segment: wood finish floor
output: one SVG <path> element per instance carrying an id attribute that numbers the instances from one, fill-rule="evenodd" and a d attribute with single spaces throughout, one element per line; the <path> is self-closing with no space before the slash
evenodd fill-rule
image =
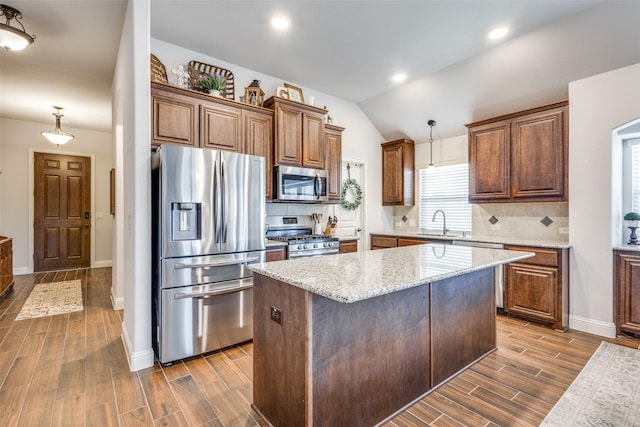
<path id="1" fill-rule="evenodd" d="M 15 289 L 0 305 L 0 426 L 258 426 L 257 417 L 250 407 L 252 399 L 252 344 L 248 343 L 180 362 L 170 367 L 156 366 L 136 373 L 129 372 L 121 338 L 122 311 L 112 311 L 110 300 L 111 268 L 102 268 L 17 276 Z M 558 332 L 515 319 L 498 316 L 498 350 L 485 358 L 386 423 L 384 427 L 425 426 L 537 426 L 575 378 L 601 342 L 602 338 L 579 332 Z M 18 321 L 14 320 L 35 284 L 81 278 L 85 308 L 82 312 Z M 608 341 L 636 348 L 640 346 L 640 340 L 621 338 Z"/>

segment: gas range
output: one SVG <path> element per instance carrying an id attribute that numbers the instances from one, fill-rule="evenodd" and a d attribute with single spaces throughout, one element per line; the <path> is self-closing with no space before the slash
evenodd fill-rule
<path id="1" fill-rule="evenodd" d="M 325 255 L 339 253 L 339 238 L 331 236 L 312 234 L 312 228 L 299 225 L 300 224 L 297 223 L 286 226 L 270 226 L 266 234 L 267 239 L 282 241 L 287 243 L 287 247 L 288 259 L 303 257 Z"/>

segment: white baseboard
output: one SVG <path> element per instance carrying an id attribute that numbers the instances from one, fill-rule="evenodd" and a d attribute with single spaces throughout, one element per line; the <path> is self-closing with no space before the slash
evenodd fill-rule
<path id="1" fill-rule="evenodd" d="M 112 260 L 103 260 L 101 261 L 95 261 L 93 268 L 99 268 L 108 267 L 112 267 Z"/>
<path id="2" fill-rule="evenodd" d="M 124 298 L 122 297 L 116 298 L 113 291 L 114 291 L 113 287 L 112 286 L 110 295 L 112 304 L 112 308 L 115 310 L 119 310 L 124 309 Z"/>
<path id="3" fill-rule="evenodd" d="M 30 271 L 29 267 L 15 267 L 13 270 L 13 275 L 19 275 L 30 274 L 34 272 L 32 271 Z"/>
<path id="4" fill-rule="evenodd" d="M 152 348 L 136 352 L 131 352 L 132 346 L 127 334 L 127 330 L 123 321 L 122 330 L 122 339 L 129 366 L 131 372 L 133 372 L 153 366 L 155 361 L 154 352 Z"/>
<path id="5" fill-rule="evenodd" d="M 616 332 L 615 323 L 601 321 L 582 317 L 574 315 L 569 315 L 569 328 L 571 329 L 589 333 L 605 337 L 612 338 L 616 338 Z"/>

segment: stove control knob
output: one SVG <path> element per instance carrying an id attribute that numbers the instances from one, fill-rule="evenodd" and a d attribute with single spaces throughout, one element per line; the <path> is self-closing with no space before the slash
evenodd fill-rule
<path id="1" fill-rule="evenodd" d="M 317 243 L 313 245 L 314 248 L 318 248 L 318 244 Z"/>
<path id="2" fill-rule="evenodd" d="M 304 249 L 304 245 L 297 245 L 297 249 L 300 250 Z"/>
<path id="3" fill-rule="evenodd" d="M 303 245 L 302 246 L 303 249 L 308 249 L 308 245 L 305 244 Z"/>

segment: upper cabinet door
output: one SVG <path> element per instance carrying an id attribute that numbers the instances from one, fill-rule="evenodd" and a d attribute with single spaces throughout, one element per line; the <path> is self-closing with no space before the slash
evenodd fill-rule
<path id="1" fill-rule="evenodd" d="M 414 181 L 415 159 L 415 149 L 413 140 L 403 139 L 382 143 L 382 202 L 383 206 L 414 206 L 415 183 Z"/>
<path id="2" fill-rule="evenodd" d="M 152 121 L 152 134 L 151 143 L 155 146 L 161 144 L 172 144 L 190 146 L 199 146 L 198 137 L 198 102 L 188 97 L 183 95 L 152 89 L 151 95 Z"/>
<path id="3" fill-rule="evenodd" d="M 319 114 L 308 112 L 304 112 L 303 117 L 302 152 L 303 156 L 302 161 L 302 166 L 320 169 L 324 169 L 325 148 L 324 123 L 324 116 Z"/>
<path id="4" fill-rule="evenodd" d="M 266 113 L 250 111 L 247 110 L 243 112 L 244 129 L 245 153 L 265 157 L 266 185 L 266 193 L 267 199 L 271 199 L 272 191 L 272 170 L 273 166 L 272 151 L 272 126 L 273 120 L 271 112 Z"/>
<path id="5" fill-rule="evenodd" d="M 567 158 L 568 154 L 568 103 L 565 101 L 469 124 L 470 202 L 515 202 L 566 201 L 568 196 Z"/>
<path id="6" fill-rule="evenodd" d="M 200 112 L 201 130 L 201 147 L 205 148 L 218 149 L 240 153 L 243 152 L 241 119 L 242 111 L 240 108 L 212 103 L 202 103 Z"/>
<path id="7" fill-rule="evenodd" d="M 341 154 L 342 142 L 342 131 L 345 129 L 328 124 L 325 124 L 325 146 L 326 154 L 325 165 L 328 175 L 328 183 L 327 194 L 330 200 L 341 200 L 342 181 L 341 177 L 342 167 L 342 158 Z"/>
<path id="8" fill-rule="evenodd" d="M 282 163 L 300 165 L 302 164 L 302 113 L 299 109 L 291 108 L 285 105 L 278 105 L 275 110 L 275 118 L 276 122 L 275 129 L 275 153 L 276 157 L 275 162 L 277 164 Z"/>
<path id="9" fill-rule="evenodd" d="M 510 127 L 507 121 L 487 124 L 469 129 L 470 200 L 479 201 L 490 199 L 510 199 Z"/>
<path id="10" fill-rule="evenodd" d="M 557 198 L 562 199 L 564 195 L 565 170 L 564 166 L 565 160 L 565 108 L 557 108 L 548 111 L 527 115 L 513 120 L 511 128 L 512 182 L 512 198 L 530 197 Z"/>

